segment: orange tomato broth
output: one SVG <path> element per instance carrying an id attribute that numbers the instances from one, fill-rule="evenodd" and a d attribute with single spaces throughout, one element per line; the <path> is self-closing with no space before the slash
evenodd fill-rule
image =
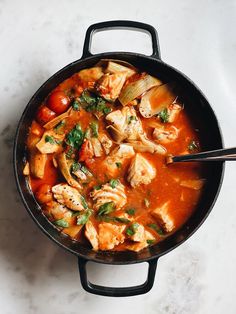
<path id="1" fill-rule="evenodd" d="M 195 209 L 201 196 L 202 190 L 196 190 L 184 187 L 180 185 L 180 180 L 196 179 L 200 179 L 204 178 L 204 170 L 201 164 L 197 163 L 179 164 L 166 165 L 165 156 L 157 154 L 145 153 L 141 153 L 156 167 L 156 177 L 152 180 L 150 184 L 132 188 L 126 180 L 127 172 L 131 160 L 126 160 L 118 171 L 117 177 L 126 188 L 127 202 L 124 208 L 119 211 L 119 213 L 135 207 L 136 213 L 134 217 L 136 222 L 141 222 L 144 226 L 150 223 L 156 223 L 155 219 L 150 215 L 150 211 L 168 201 L 170 207 L 169 211 L 175 222 L 175 230 L 185 223 Z M 198 132 L 191 117 L 187 115 L 186 111 L 182 110 L 175 122 L 169 125 L 173 125 L 180 130 L 178 138 L 173 142 L 163 145 L 167 150 L 169 154 L 177 155 L 187 153 L 189 143 L 193 140 L 197 142 L 201 145 Z M 40 179 L 30 176 L 29 179 L 32 190 L 34 194 L 42 184 L 48 184 L 51 186 L 65 181 L 58 169 L 54 167 L 52 159 L 54 154 L 49 154 L 46 165 L 44 178 Z M 106 157 L 106 155 L 94 159 L 88 168 L 95 177 L 88 185 L 84 186 L 84 191 L 81 193 L 85 196 L 89 206 L 92 206 L 92 201 L 89 196 L 89 192 L 98 184 L 109 182 L 110 177 L 107 177 L 105 168 L 103 168 L 102 162 Z M 74 112 L 67 120 L 66 128 L 65 132 L 68 133 L 78 122 L 84 131 L 87 128 L 90 122 L 96 120 L 93 114 L 82 110 Z M 93 85 L 93 82 L 85 83 L 80 81 L 77 74 L 74 75 L 57 86 L 54 90 L 69 91 L 72 87 L 78 97 L 88 85 Z M 137 115 L 141 119 L 143 127 L 150 139 L 153 128 L 149 127 L 150 122 L 157 122 L 157 118 L 144 119 L 137 111 Z M 147 227 L 146 229 L 153 234 L 158 242 L 165 237 L 159 235 L 152 229 Z M 105 118 L 98 120 L 99 124 L 99 130 L 106 130 L 106 125 Z M 125 250 L 125 243 L 116 246 L 113 250 Z M 90 219 L 96 226 L 99 222 L 93 215 Z M 144 199 L 148 199 L 149 203 L 148 209 L 145 205 Z M 114 105 L 114 109 L 121 109 L 122 105 Z M 81 241 L 81 235 L 76 239 Z M 168 123 L 163 125 L 168 127 Z"/>

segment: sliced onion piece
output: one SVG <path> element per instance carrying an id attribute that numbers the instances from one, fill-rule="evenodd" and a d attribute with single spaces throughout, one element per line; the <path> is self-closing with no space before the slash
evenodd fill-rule
<path id="1" fill-rule="evenodd" d="M 115 62 L 111 61 L 109 61 L 107 65 L 107 67 L 105 71 L 106 73 L 110 73 L 125 72 L 126 74 L 126 78 L 128 78 L 132 76 L 132 75 L 136 73 L 136 71 L 134 69 L 127 67 Z"/>
<path id="2" fill-rule="evenodd" d="M 119 97 L 119 100 L 123 106 L 127 105 L 128 104 L 133 100 L 144 93 L 145 92 L 152 88 L 152 87 L 161 85 L 162 83 L 161 81 L 147 74 L 145 76 L 129 84 L 125 87 L 122 90 Z"/>
<path id="3" fill-rule="evenodd" d="M 173 103 L 176 98 L 176 96 L 173 90 L 173 84 L 163 84 L 163 85 L 155 87 L 150 90 L 142 97 L 139 108 L 140 113 L 143 117 L 148 118 L 149 118 L 157 114 L 162 110 Z"/>

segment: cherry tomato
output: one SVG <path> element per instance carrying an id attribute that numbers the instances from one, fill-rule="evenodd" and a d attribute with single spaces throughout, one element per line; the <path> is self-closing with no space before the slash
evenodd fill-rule
<path id="1" fill-rule="evenodd" d="M 58 114 L 60 114 L 66 111 L 68 108 L 70 104 L 70 100 L 68 96 L 62 91 L 55 91 L 53 92 L 52 92 L 47 101 L 47 104 L 49 108 Z"/>
<path id="2" fill-rule="evenodd" d="M 36 192 L 36 197 L 39 203 L 44 204 L 42 203 L 46 203 L 52 201 L 53 198 L 51 190 L 51 186 L 47 184 L 42 184 L 38 189 Z"/>
<path id="3" fill-rule="evenodd" d="M 49 109 L 49 108 L 45 106 L 41 106 L 38 111 L 37 114 L 37 121 L 42 125 L 46 123 L 54 118 L 55 118 L 56 114 L 55 112 Z"/>

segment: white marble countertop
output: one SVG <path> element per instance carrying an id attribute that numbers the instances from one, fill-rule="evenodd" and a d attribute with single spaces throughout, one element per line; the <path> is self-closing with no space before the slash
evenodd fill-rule
<path id="1" fill-rule="evenodd" d="M 217 202 L 210 216 L 200 229 L 185 243 L 159 260 L 155 284 L 152 290 L 148 294 L 131 298 L 106 298 L 86 293 L 81 287 L 76 258 L 55 245 L 38 228 L 28 215 L 21 202 L 16 190 L 11 163 L 12 149 L 12 141 L 17 122 L 26 104 L 34 92 L 48 77 L 68 63 L 80 58 L 86 27 L 95 22 L 112 19 L 130 19 L 147 22 L 158 29 L 163 60 L 181 70 L 191 78 L 204 92 L 215 110 L 221 124 L 226 146 L 235 146 L 236 116 L 235 78 L 236 62 L 236 0 L 186 0 L 172 1 L 150 0 L 142 1 L 122 0 L 118 2 L 102 0 L 78 1 L 55 0 L 21 1 L 0 0 L 0 54 L 1 58 L 0 81 L 0 256 L 0 313 L 5 314 L 92 313 L 181 314 L 236 313 L 236 254 L 235 249 L 236 229 L 236 203 L 235 198 L 236 164 L 227 163 L 223 186 Z M 128 285 L 143 281 L 146 275 L 146 265 L 142 264 L 131 266 L 107 266 L 91 264 L 89 270 L 92 280 L 98 283 Z M 123 50 L 144 52 L 149 51 L 148 40 L 133 33 L 112 33 L 108 32 L 103 39 L 94 38 L 94 51 L 116 50 L 121 46 Z"/>

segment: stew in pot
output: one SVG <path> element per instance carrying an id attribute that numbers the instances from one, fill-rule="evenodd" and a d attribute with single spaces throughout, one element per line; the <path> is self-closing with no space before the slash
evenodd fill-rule
<path id="1" fill-rule="evenodd" d="M 98 64 L 91 68 L 81 70 L 57 86 L 40 105 L 30 127 L 26 143 L 28 155 L 24 170 L 33 193 L 46 217 L 64 234 L 97 250 L 126 250 L 139 251 L 164 239 L 185 223 L 196 207 L 201 196 L 205 180 L 201 164 L 197 163 L 166 165 L 166 158 L 168 154 L 178 155 L 201 151 L 201 146 L 198 127 L 186 111 L 176 88 L 175 82 L 165 82 L 155 77 L 141 71 L 126 62 L 117 60 L 101 60 Z"/>

